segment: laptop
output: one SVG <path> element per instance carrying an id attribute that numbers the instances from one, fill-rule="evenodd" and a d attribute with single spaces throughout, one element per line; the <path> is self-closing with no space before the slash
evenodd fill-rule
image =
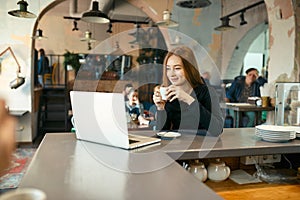
<path id="1" fill-rule="evenodd" d="M 87 91 L 71 91 L 70 94 L 72 108 L 76 131 L 75 132 L 77 139 L 112 146 L 127 149 L 132 149 L 160 142 L 160 138 L 149 137 L 145 136 L 133 135 L 128 133 L 126 112 L 125 111 L 125 102 L 123 94 L 119 93 L 85 92 Z"/>

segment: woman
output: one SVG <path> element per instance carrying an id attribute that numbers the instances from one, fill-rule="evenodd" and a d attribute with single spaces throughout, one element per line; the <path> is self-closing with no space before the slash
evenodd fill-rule
<path id="1" fill-rule="evenodd" d="M 224 119 L 219 104 L 218 98 L 214 90 L 206 85 L 202 79 L 197 68 L 197 63 L 194 55 L 191 49 L 186 47 L 177 47 L 168 53 L 164 59 L 163 78 L 163 86 L 167 88 L 167 101 L 162 100 L 160 93 L 156 92 L 153 96 L 153 100 L 157 108 L 157 123 L 159 130 L 195 130 L 199 133 L 214 136 L 220 135 L 223 129 Z M 198 131 L 199 130 L 207 130 L 205 131 Z"/>

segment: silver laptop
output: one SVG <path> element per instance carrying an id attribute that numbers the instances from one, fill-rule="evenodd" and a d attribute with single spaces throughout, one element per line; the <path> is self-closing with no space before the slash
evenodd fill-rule
<path id="1" fill-rule="evenodd" d="M 160 142 L 160 138 L 156 138 L 134 135 L 129 135 L 128 132 L 124 98 L 123 94 L 119 93 L 105 93 L 97 92 L 75 91 L 71 91 L 70 95 L 75 126 L 76 131 L 75 132 L 77 139 L 93 142 L 126 149 L 131 149 L 151 144 Z"/>

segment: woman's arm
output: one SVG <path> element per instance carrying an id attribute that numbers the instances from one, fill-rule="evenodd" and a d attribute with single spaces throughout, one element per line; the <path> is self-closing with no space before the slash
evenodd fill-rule
<path id="1" fill-rule="evenodd" d="M 214 89 L 215 88 L 203 86 L 205 87 L 200 87 L 196 92 L 197 100 L 192 103 L 187 109 L 187 115 L 189 115 L 190 121 L 190 123 L 198 124 L 198 129 L 204 129 L 208 131 L 207 135 L 213 136 L 217 136 L 221 134 L 223 130 L 225 113 L 221 111 L 219 99 L 216 93 Z"/>

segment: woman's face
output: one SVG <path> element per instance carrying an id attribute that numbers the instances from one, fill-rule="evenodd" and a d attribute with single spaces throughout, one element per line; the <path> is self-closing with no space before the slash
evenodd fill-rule
<path id="1" fill-rule="evenodd" d="M 167 76 L 170 82 L 174 85 L 179 86 L 184 85 L 187 81 L 187 79 L 186 79 L 183 67 L 183 64 L 181 58 L 175 55 L 171 55 L 173 56 L 170 56 L 168 60 L 167 59 L 166 68 Z"/>

